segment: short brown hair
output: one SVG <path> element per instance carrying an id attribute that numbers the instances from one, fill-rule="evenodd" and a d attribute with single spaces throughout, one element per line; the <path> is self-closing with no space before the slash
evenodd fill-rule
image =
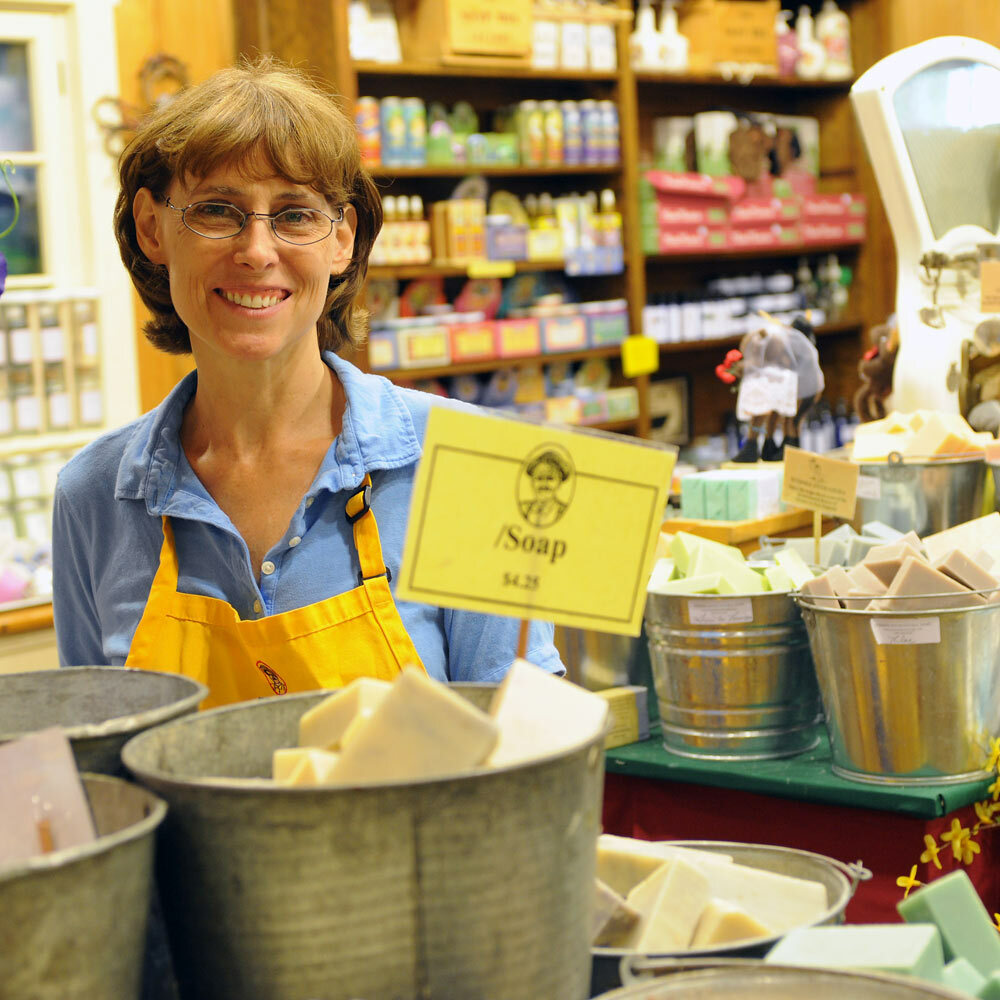
<path id="1" fill-rule="evenodd" d="M 252 173 L 260 158 L 281 177 L 315 189 L 333 205 L 351 203 L 358 214 L 352 259 L 342 274 L 331 277 L 326 304 L 317 325 L 320 350 L 337 350 L 348 344 L 359 346 L 366 336 L 367 314 L 360 302 L 370 251 L 383 221 L 380 195 L 361 163 L 354 123 L 341 109 L 335 97 L 293 69 L 268 56 L 218 72 L 204 82 L 183 91 L 144 120 L 119 160 L 120 187 L 113 220 L 122 258 L 141 297 L 154 316 L 143 330 L 153 345 L 169 353 L 191 353 L 190 334 L 173 307 L 166 268 L 152 263 L 139 248 L 132 206 L 137 191 L 146 186 L 161 203 L 174 177 L 201 178 L 223 164 L 233 164 Z"/>

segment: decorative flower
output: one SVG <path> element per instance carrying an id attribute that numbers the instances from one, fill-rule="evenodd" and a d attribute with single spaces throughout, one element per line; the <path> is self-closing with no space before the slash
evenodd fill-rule
<path id="1" fill-rule="evenodd" d="M 940 839 L 944 842 L 951 842 L 954 859 L 961 862 L 963 855 L 966 841 L 970 840 L 971 836 L 971 831 L 963 826 L 958 818 L 952 819 L 950 830 L 942 834 Z"/>
<path id="2" fill-rule="evenodd" d="M 961 846 L 961 861 L 966 865 L 970 865 L 974 859 L 975 855 L 981 853 L 981 848 L 978 842 L 970 837 L 964 841 Z"/>
<path id="3" fill-rule="evenodd" d="M 908 896 L 909 891 L 916 886 L 920 886 L 924 884 L 916 879 L 917 865 L 913 865 L 908 876 L 903 876 L 897 877 L 896 882 L 897 886 L 904 889 L 904 899 Z"/>
<path id="4" fill-rule="evenodd" d="M 1000 762 L 1000 737 L 995 737 L 990 740 L 990 752 L 986 767 L 986 770 L 992 771 L 995 770 Z"/>
<path id="5" fill-rule="evenodd" d="M 935 839 L 929 834 L 925 834 L 923 839 L 926 846 L 926 850 L 920 854 L 920 861 L 925 864 L 932 863 L 939 871 L 942 867 L 939 855 L 939 848 Z"/>

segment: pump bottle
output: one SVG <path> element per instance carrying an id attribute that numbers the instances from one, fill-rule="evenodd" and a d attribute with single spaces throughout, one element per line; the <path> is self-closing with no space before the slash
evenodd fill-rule
<path id="1" fill-rule="evenodd" d="M 835 0 L 824 0 L 824 4 L 815 21 L 815 31 L 817 39 L 823 47 L 825 59 L 822 75 L 825 79 L 837 80 L 850 79 L 853 75 L 853 70 L 850 45 L 850 25 L 848 15 L 837 7 Z"/>
<path id="2" fill-rule="evenodd" d="M 677 0 L 663 0 L 660 23 L 659 38 L 659 65 L 665 72 L 682 74 L 688 71 L 688 60 L 689 40 L 679 32 L 676 5 Z"/>
<path id="3" fill-rule="evenodd" d="M 630 56 L 633 68 L 640 70 L 654 70 L 659 68 L 659 34 L 656 29 L 655 13 L 650 0 L 640 0 L 636 17 L 635 28 L 630 38 Z"/>
<path id="4" fill-rule="evenodd" d="M 797 76 L 804 79 L 817 79 L 822 75 L 825 59 L 824 49 L 821 43 L 816 40 L 812 15 L 809 7 L 803 5 L 799 9 L 796 25 L 796 33 L 799 55 L 796 67 Z"/>

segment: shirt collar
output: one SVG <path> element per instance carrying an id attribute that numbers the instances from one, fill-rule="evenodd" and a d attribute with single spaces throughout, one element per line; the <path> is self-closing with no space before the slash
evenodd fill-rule
<path id="1" fill-rule="evenodd" d="M 357 488 L 368 471 L 403 467 L 416 462 L 422 451 L 410 413 L 395 386 L 383 377 L 364 373 L 349 362 L 330 352 L 323 352 L 323 360 L 337 375 L 345 391 L 346 403 L 342 429 L 321 466 L 310 492 L 325 488 L 333 492 Z M 144 500 L 151 515 L 194 516 L 218 510 L 184 459 L 179 437 L 184 412 L 197 387 L 197 371 L 184 377 L 157 408 L 138 420 L 128 440 L 119 466 L 115 492 L 116 499 Z"/>

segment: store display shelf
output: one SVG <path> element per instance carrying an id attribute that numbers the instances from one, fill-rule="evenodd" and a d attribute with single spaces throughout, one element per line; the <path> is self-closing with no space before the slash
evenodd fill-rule
<path id="1" fill-rule="evenodd" d="M 53 613 L 51 597 L 34 599 L 30 601 L 12 602 L 0 605 L 0 636 L 5 636 L 51 628 L 53 624 Z"/>
<path id="2" fill-rule="evenodd" d="M 621 351 L 620 344 L 606 347 L 596 348 L 579 351 L 569 351 L 512 358 L 505 358 L 452 364 L 444 366 L 419 368 L 388 369 L 374 372 L 393 380 L 418 380 L 450 377 L 469 374 L 474 374 L 501 369 L 533 366 L 548 362 L 568 362 L 583 361 L 598 358 L 619 358 Z"/>
<path id="3" fill-rule="evenodd" d="M 681 86 L 729 87 L 739 89 L 768 89 L 836 92 L 848 92 L 854 81 L 850 79 L 842 80 L 809 80 L 805 79 L 762 76 L 756 76 L 744 81 L 735 76 L 724 76 L 720 74 L 672 74 L 664 72 L 643 70 L 635 72 L 636 83 Z"/>
<path id="4" fill-rule="evenodd" d="M 8 438 L 0 438 L 0 460 L 16 455 L 33 454 L 51 451 L 66 451 L 79 449 L 92 441 L 103 432 L 103 428 L 87 428 L 77 430 L 61 431 L 38 434 L 13 436 Z"/>
<path id="5" fill-rule="evenodd" d="M 660 353 L 689 353 L 705 350 L 713 350 L 737 346 L 742 339 L 739 335 L 731 337 L 685 341 L 658 344 Z M 819 337 L 853 334 L 860 332 L 864 325 L 862 321 L 857 319 L 850 319 L 822 325 L 815 329 L 815 333 Z"/>
<path id="6" fill-rule="evenodd" d="M 723 250 L 711 249 L 697 252 L 662 254 L 645 254 L 646 263 L 656 265 L 683 262 L 699 262 L 719 260 L 754 260 L 760 258 L 788 258 L 808 256 L 820 256 L 832 253 L 840 253 L 855 252 L 865 241 L 824 244 L 800 244 L 742 250 Z"/>
<path id="7" fill-rule="evenodd" d="M 408 280 L 429 277 L 478 277 L 475 265 L 438 263 L 425 264 L 373 265 L 368 268 L 369 277 L 375 279 L 389 279 Z M 509 264 L 511 270 L 518 273 L 542 271 L 563 271 L 566 266 L 565 259 L 558 259 L 515 261 L 484 261 L 485 266 L 495 266 L 499 270 Z"/>
<path id="8" fill-rule="evenodd" d="M 437 64 L 413 62 L 385 63 L 365 61 L 354 61 L 351 66 L 359 76 L 392 76 L 489 78 L 567 81 L 572 82 L 602 81 L 613 82 L 619 78 L 616 71 L 600 71 L 549 69 L 538 69 L 530 67 L 502 66 L 469 63 Z"/>
<path id="9" fill-rule="evenodd" d="M 462 177 L 475 174 L 486 176 L 509 177 L 518 177 L 580 175 L 612 175 L 620 172 L 620 164 L 533 166 L 512 166 L 492 164 L 444 164 L 427 166 L 373 166 L 368 169 L 373 177 L 391 179 L 450 177 Z"/>

